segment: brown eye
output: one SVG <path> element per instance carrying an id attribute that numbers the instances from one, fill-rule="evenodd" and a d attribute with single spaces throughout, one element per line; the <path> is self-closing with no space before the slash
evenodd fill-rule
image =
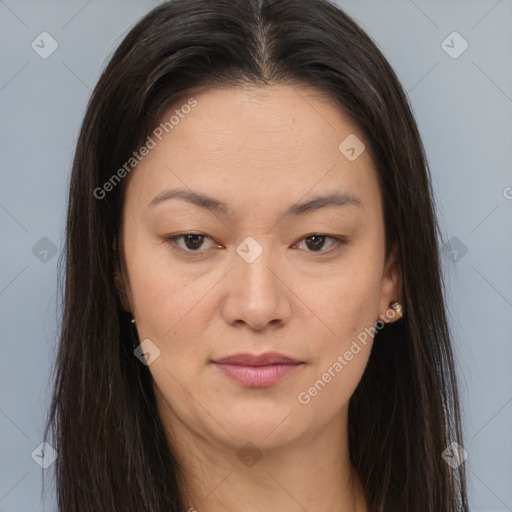
<path id="1" fill-rule="evenodd" d="M 320 234 L 313 234 L 305 237 L 302 240 L 306 241 L 305 245 L 307 246 L 306 252 L 309 252 L 323 254 L 329 253 L 335 250 L 346 243 L 346 239 Z M 322 250 L 325 246 L 327 240 L 331 241 L 330 242 L 327 250 Z"/>
<path id="2" fill-rule="evenodd" d="M 183 239 L 187 248 L 192 250 L 196 250 L 200 248 L 204 240 L 204 235 L 196 234 L 186 234 L 188 235 L 183 235 Z"/>
<path id="3" fill-rule="evenodd" d="M 326 238 L 325 236 L 319 235 L 312 235 L 305 238 L 307 247 L 315 251 L 322 248 L 324 245 Z"/>
<path id="4" fill-rule="evenodd" d="M 173 247 L 182 252 L 189 253 L 197 253 L 199 254 L 207 250 L 203 247 L 204 241 L 211 238 L 209 236 L 197 233 L 183 233 L 185 234 L 176 235 L 163 239 Z M 183 244 L 177 243 L 183 240 Z"/>

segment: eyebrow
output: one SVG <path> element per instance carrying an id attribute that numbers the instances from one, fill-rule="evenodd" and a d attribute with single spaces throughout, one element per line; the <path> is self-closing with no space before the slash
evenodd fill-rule
<path id="1" fill-rule="evenodd" d="M 301 215 L 331 206 L 354 206 L 362 208 L 363 204 L 361 200 L 352 194 L 335 191 L 324 195 L 318 195 L 305 202 L 292 204 L 283 215 Z M 154 206 L 170 199 L 178 198 L 204 209 L 214 212 L 222 213 L 228 215 L 230 210 L 227 204 L 215 198 L 199 193 L 183 189 L 170 189 L 162 192 L 155 196 L 148 206 Z"/>

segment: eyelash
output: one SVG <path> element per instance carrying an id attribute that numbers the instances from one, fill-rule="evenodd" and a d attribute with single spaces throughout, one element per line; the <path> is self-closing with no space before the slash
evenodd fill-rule
<path id="1" fill-rule="evenodd" d="M 178 239 L 182 239 L 189 235 L 195 235 L 204 237 L 208 239 L 213 240 L 209 236 L 202 233 L 191 233 L 184 233 L 163 238 L 163 241 L 169 244 L 174 249 L 190 257 L 203 255 L 205 251 L 197 250 L 184 249 L 178 246 L 177 243 Z M 314 236 L 332 240 L 334 244 L 334 247 L 325 251 L 305 251 L 311 254 L 317 254 L 322 255 L 329 254 L 338 250 L 348 242 L 345 238 L 326 235 L 321 233 L 313 233 L 300 238 L 299 242 Z"/>

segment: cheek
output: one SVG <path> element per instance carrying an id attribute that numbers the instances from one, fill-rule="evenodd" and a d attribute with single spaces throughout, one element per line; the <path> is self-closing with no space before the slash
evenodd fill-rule
<path id="1" fill-rule="evenodd" d="M 349 400 L 363 376 L 370 354 L 373 342 L 374 328 L 378 316 L 379 300 L 379 272 L 371 271 L 365 271 L 342 272 L 331 280 L 328 288 L 316 291 L 318 311 L 325 328 L 317 321 L 320 331 L 312 329 L 310 321 L 306 332 L 310 332 L 316 347 L 316 359 L 306 380 L 302 382 L 297 397 L 298 403 L 309 409 L 309 414 L 313 414 L 315 424 L 320 425 L 330 421 L 335 414 L 348 405 Z"/>
<path id="2" fill-rule="evenodd" d="M 197 315 L 198 307 L 201 298 L 203 287 L 194 286 L 195 279 L 172 264 L 165 247 L 158 242 L 146 240 L 142 237 L 132 244 L 132 250 L 127 257 L 127 264 L 132 296 L 137 320 L 137 326 L 140 336 L 152 339 L 161 343 L 173 336 L 173 332 L 182 328 L 191 314 Z"/>
<path id="3" fill-rule="evenodd" d="M 373 326 L 378 318 L 380 301 L 380 289 L 382 268 L 378 264 L 377 260 L 372 257 L 354 252 L 351 257 L 344 260 L 337 269 L 330 272 L 328 277 L 319 281 L 305 279 L 303 283 L 304 287 L 300 294 L 318 317 L 316 322 L 324 325 L 324 338 L 330 346 L 341 348 L 353 337 L 369 326 Z"/>

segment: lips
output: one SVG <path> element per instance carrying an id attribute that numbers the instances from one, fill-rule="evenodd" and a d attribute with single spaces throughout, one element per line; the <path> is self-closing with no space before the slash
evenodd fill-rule
<path id="1" fill-rule="evenodd" d="M 301 361 L 288 357 L 276 352 L 269 352 L 258 355 L 248 354 L 249 353 L 241 354 L 237 354 L 212 361 L 218 364 L 226 364 L 246 366 L 262 366 L 276 364 L 300 364 Z"/>
<path id="2" fill-rule="evenodd" d="M 276 352 L 271 352 L 258 355 L 248 354 L 238 354 L 218 359 L 212 362 L 224 374 L 233 380 L 244 386 L 253 388 L 258 387 L 267 387 L 273 385 L 305 363 Z"/>

